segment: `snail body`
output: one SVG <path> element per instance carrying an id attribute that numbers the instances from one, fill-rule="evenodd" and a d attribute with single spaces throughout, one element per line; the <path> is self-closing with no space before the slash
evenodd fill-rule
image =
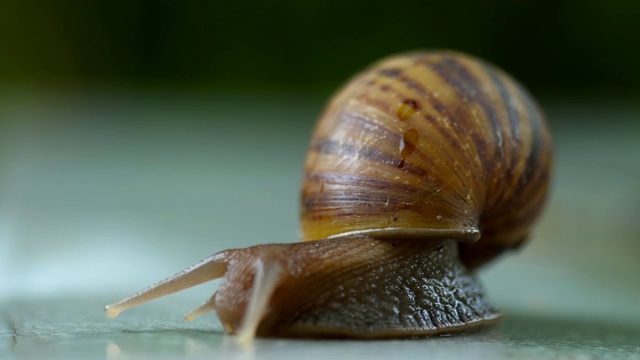
<path id="1" fill-rule="evenodd" d="M 552 162 L 551 137 L 541 112 L 529 94 L 505 73 L 484 62 L 459 53 L 440 51 L 411 53 L 384 59 L 353 78 L 331 101 L 316 126 L 307 156 L 302 187 L 301 214 L 302 243 L 272 244 L 224 251 L 213 255 L 190 268 L 105 309 L 110 317 L 140 303 L 223 276 L 218 292 L 186 316 L 188 320 L 215 309 L 227 333 L 237 333 L 244 341 L 257 336 L 378 338 L 424 336 L 470 330 L 494 324 L 501 316 L 487 301 L 472 271 L 506 250 L 522 245 L 545 204 Z"/>

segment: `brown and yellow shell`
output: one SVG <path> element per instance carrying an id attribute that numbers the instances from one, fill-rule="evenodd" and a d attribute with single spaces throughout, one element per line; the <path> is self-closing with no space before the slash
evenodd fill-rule
<path id="1" fill-rule="evenodd" d="M 301 226 L 304 240 L 314 240 L 354 233 L 370 233 L 375 236 L 416 237 L 444 237 L 465 240 L 461 247 L 461 258 L 470 266 L 480 265 L 505 249 L 517 247 L 524 241 L 544 204 L 548 188 L 551 164 L 551 138 L 543 117 L 536 103 L 523 87 L 502 71 L 487 63 L 463 54 L 445 51 L 411 53 L 384 59 L 353 78 L 332 100 L 316 126 L 306 160 L 301 209 Z"/>

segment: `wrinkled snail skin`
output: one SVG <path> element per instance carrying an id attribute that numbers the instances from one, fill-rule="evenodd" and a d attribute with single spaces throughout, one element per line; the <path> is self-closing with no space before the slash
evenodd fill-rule
<path id="1" fill-rule="evenodd" d="M 306 161 L 302 187 L 301 222 L 303 242 L 294 244 L 272 244 L 222 251 L 165 280 L 105 309 L 110 316 L 146 301 L 217 278 L 223 278 L 216 294 L 185 316 L 189 320 L 215 309 L 227 333 L 237 334 L 239 342 L 247 342 L 255 336 L 381 338 L 426 336 L 478 329 L 495 323 L 501 316 L 487 301 L 472 271 L 508 249 L 518 247 L 526 239 L 545 202 L 552 164 L 551 137 L 540 110 L 528 93 L 505 73 L 486 63 L 460 53 L 443 51 L 410 53 L 385 59 L 356 76 L 331 100 L 314 131 Z"/>
<path id="2" fill-rule="evenodd" d="M 260 258 L 266 272 L 275 271 L 279 273 L 278 280 L 269 302 L 269 310 L 262 318 L 256 332 L 257 336 L 375 338 L 421 336 L 459 330 L 486 322 L 494 322 L 500 315 L 482 299 L 482 291 L 475 279 L 457 259 L 456 241 L 444 240 L 434 242 L 416 241 L 375 240 L 367 237 L 354 237 L 349 239 L 330 239 L 311 243 L 266 245 L 239 252 L 232 262 L 215 298 L 216 308 L 221 321 L 230 333 L 243 326 L 244 309 L 248 309 L 255 277 L 252 267 L 256 258 Z M 286 253 L 289 257 L 284 260 L 281 253 Z"/>

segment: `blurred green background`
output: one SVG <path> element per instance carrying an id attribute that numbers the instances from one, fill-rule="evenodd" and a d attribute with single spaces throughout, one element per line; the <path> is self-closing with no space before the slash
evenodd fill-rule
<path id="1" fill-rule="evenodd" d="M 489 60 L 507 69 L 536 93 L 543 94 L 626 96 L 637 95 L 640 88 L 640 71 L 637 66 L 640 2 L 633 0 L 604 1 L 596 0 L 529 1 L 525 0 L 436 1 L 322 1 L 315 0 L 237 1 L 80 1 L 42 1 L 4 0 L 0 13 L 0 39 L 3 55 L 0 59 L 0 80 L 6 83 L 65 86 L 122 86 L 200 88 L 240 92 L 301 92 L 325 95 L 364 65 L 389 54 L 419 48 L 450 48 L 468 52 Z"/>
<path id="2" fill-rule="evenodd" d="M 480 275 L 491 299 L 508 314 L 504 326 L 482 337 L 443 343 L 442 358 L 477 357 L 477 352 L 456 353 L 461 341 L 474 341 L 486 358 L 547 355 L 577 357 L 619 354 L 639 357 L 640 238 L 640 70 L 636 43 L 640 35 L 640 1 L 451 1 L 447 2 L 319 1 L 252 1 L 248 2 L 184 1 L 3 1 L 0 7 L 0 313 L 0 349 L 19 358 L 105 356 L 118 359 L 129 350 L 132 358 L 172 346 L 168 355 L 209 354 L 225 346 L 221 336 L 196 333 L 220 328 L 214 315 L 187 326 L 179 316 L 215 291 L 215 282 L 134 310 L 113 321 L 103 317 L 101 307 L 165 277 L 221 249 L 271 242 L 297 241 L 298 192 L 303 160 L 312 127 L 326 100 L 348 77 L 384 55 L 422 48 L 449 48 L 477 55 L 505 69 L 529 88 L 546 112 L 555 138 L 557 159 L 549 206 L 527 247 L 490 264 Z M 424 356 L 417 342 L 405 356 Z M 147 333 L 152 337 L 131 339 L 124 331 Z M 342 354 L 359 354 L 358 342 Z M 264 351 L 277 359 L 282 356 L 267 345 Z M 382 348 L 371 356 L 389 356 Z"/>

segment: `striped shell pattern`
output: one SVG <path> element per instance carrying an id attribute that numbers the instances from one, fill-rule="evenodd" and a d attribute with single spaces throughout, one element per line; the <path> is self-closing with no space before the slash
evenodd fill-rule
<path id="1" fill-rule="evenodd" d="M 400 237 L 424 234 L 461 240 L 460 257 L 469 267 L 478 267 L 506 249 L 517 247 L 525 240 L 546 199 L 551 167 L 551 137 L 540 110 L 526 90 L 505 73 L 491 65 L 466 55 L 445 51 L 412 53 L 384 59 L 353 78 L 332 100 L 316 126 L 307 156 L 302 191 L 301 224 L 304 241 L 361 233 L 383 236 L 387 233 Z"/>

